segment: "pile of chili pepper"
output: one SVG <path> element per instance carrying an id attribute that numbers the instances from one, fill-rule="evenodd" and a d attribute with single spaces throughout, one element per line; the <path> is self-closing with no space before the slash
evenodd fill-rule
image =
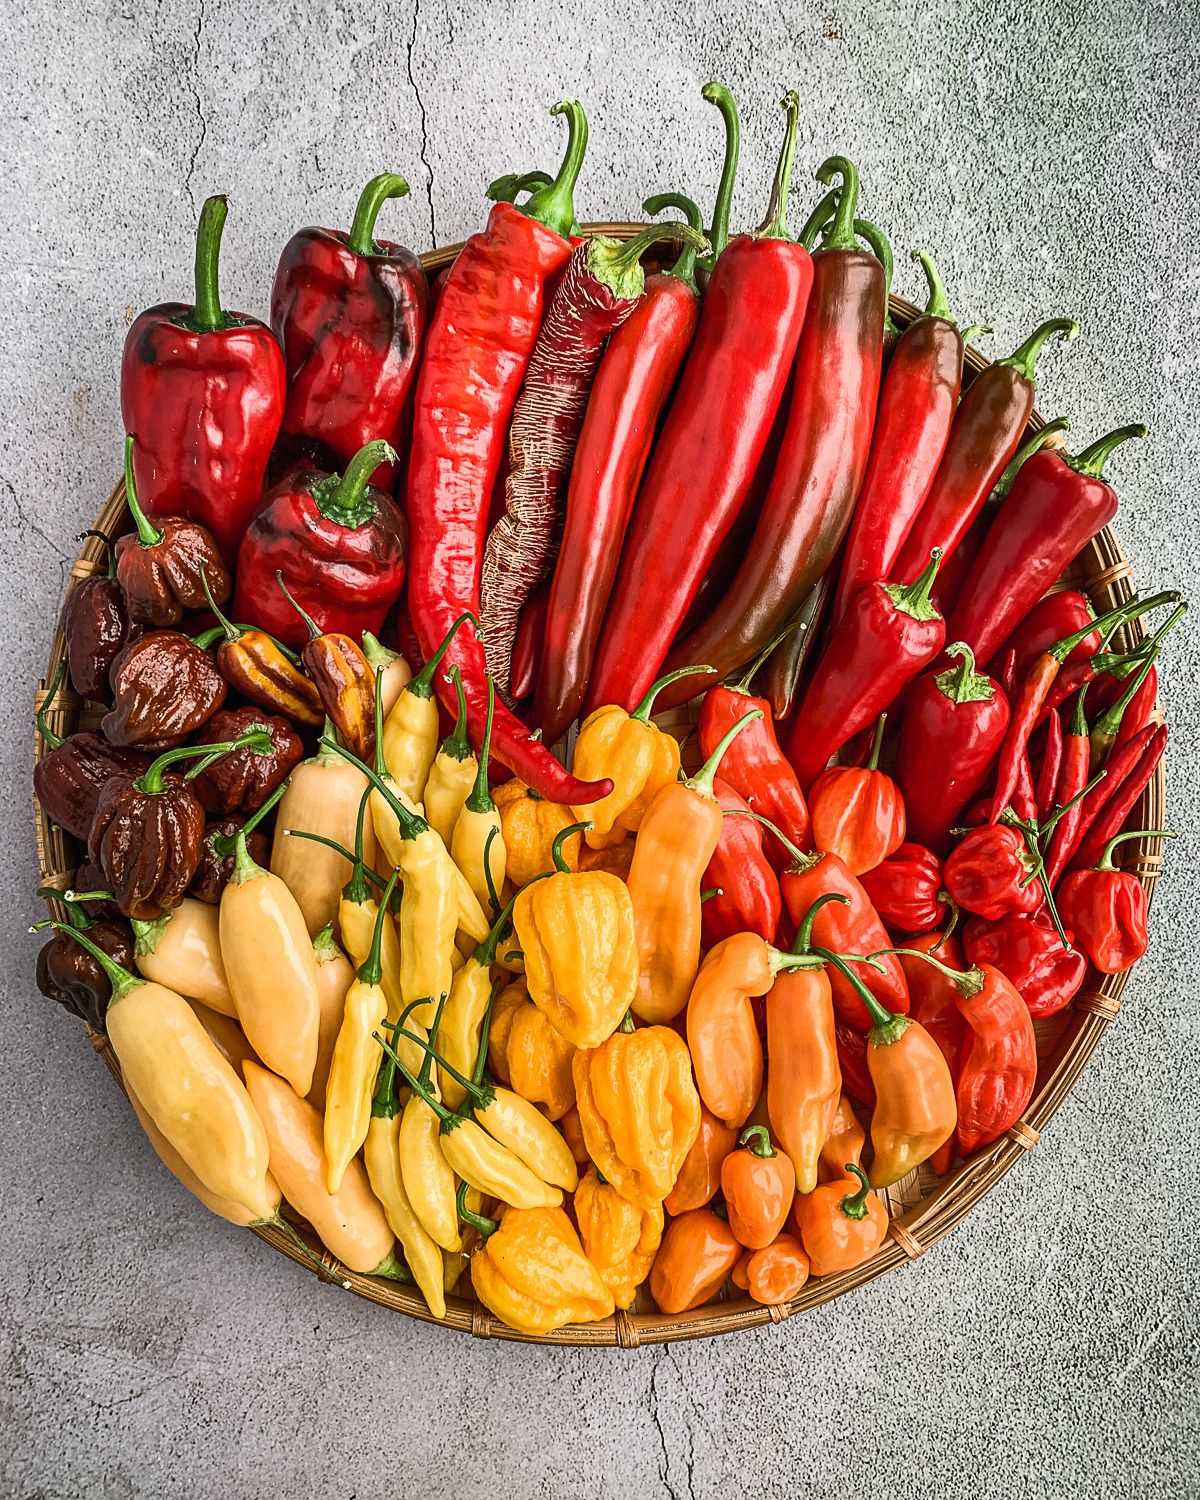
<path id="1" fill-rule="evenodd" d="M 676 1316 L 725 1295 L 792 1306 L 808 1280 L 865 1265 L 888 1237 L 896 1183 L 944 1177 L 1018 1130 L 1038 1086 L 1038 1022 L 1066 1009 L 1094 975 L 1122 974 L 1148 949 L 1148 911 L 1132 841 L 1171 837 L 1141 815 L 1168 741 L 1156 694 L 1164 644 L 1187 610 L 1176 594 L 1089 593 L 1078 560 L 1118 507 L 1103 466 L 1142 427 L 1128 424 L 1069 455 L 1059 421 L 1030 430 L 1038 355 L 1078 327 L 1058 316 L 975 376 L 934 259 L 917 250 L 929 301 L 902 331 L 890 319 L 891 246 L 860 211 L 859 171 L 839 154 L 816 169 L 825 192 L 797 236 L 787 223 L 799 100 L 785 95 L 783 138 L 760 227 L 730 236 L 741 127 L 733 95 L 711 82 L 726 149 L 710 225 L 684 192 L 654 192 L 643 212 L 681 211 L 619 240 L 580 231 L 573 198 L 586 166 L 589 121 L 576 100 L 554 106 L 568 130 L 560 169 L 499 177 L 485 221 L 431 287 L 416 255 L 378 232 L 405 179 L 385 171 L 364 186 L 348 230 L 304 227 L 283 247 L 265 323 L 221 306 L 218 265 L 228 204 L 210 197 L 196 230 L 195 301 L 150 308 L 129 329 L 121 373 L 127 525 L 65 602 L 61 659 L 38 710 L 37 799 L 78 855 L 70 890 L 41 889 L 53 908 L 37 986 L 110 1041 L 135 1113 L 163 1164 L 210 1209 L 240 1227 L 271 1224 L 356 1272 L 414 1283 L 435 1317 L 466 1284 L 494 1316 L 531 1336 L 641 1307 Z M 79 700 L 97 727 L 59 736 L 50 710 Z"/>

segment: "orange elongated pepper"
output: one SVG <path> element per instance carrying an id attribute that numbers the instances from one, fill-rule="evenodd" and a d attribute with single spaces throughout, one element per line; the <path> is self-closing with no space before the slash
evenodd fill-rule
<path id="1" fill-rule="evenodd" d="M 674 1218 L 692 1209 L 702 1207 L 711 1201 L 721 1184 L 721 1171 L 724 1160 L 737 1145 L 737 1131 L 727 1125 L 702 1105 L 699 1131 L 680 1168 L 674 1184 L 664 1203 L 665 1210 Z"/>
<path id="2" fill-rule="evenodd" d="M 739 1136 L 739 1148 L 726 1157 L 721 1169 L 721 1184 L 730 1227 L 740 1244 L 751 1250 L 763 1249 L 775 1239 L 783 1227 L 796 1190 L 795 1171 L 788 1156 L 773 1147 L 767 1127 L 752 1124 Z"/>
<path id="3" fill-rule="evenodd" d="M 706 1304 L 716 1296 L 740 1259 L 743 1250 L 728 1223 L 708 1207 L 690 1211 L 671 1221 L 665 1231 L 649 1277 L 650 1292 L 662 1313 L 675 1314 Z"/>
<path id="4" fill-rule="evenodd" d="M 824 1275 L 855 1268 L 875 1254 L 887 1233 L 888 1217 L 885 1206 L 870 1186 L 865 1171 L 849 1162 L 844 1177 L 819 1187 L 811 1194 L 795 1199 L 794 1219 L 814 1275 Z"/>
<path id="5" fill-rule="evenodd" d="M 637 993 L 632 1006 L 637 1017 L 655 1024 L 671 1020 L 686 1006 L 699 967 L 701 932 L 700 882 L 720 838 L 722 813 L 713 791 L 713 780 L 723 754 L 738 733 L 754 719 L 762 717 L 761 710 L 754 709 L 729 729 L 695 777 L 665 785 L 658 791 L 641 819 L 627 883 L 633 906 L 640 965 Z"/>

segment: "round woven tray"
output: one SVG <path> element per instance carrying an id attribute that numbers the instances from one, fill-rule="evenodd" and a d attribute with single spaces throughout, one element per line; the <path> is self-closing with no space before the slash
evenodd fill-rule
<path id="1" fill-rule="evenodd" d="M 875 1258 L 853 1271 L 810 1280 L 796 1300 L 767 1308 L 738 1295 L 680 1315 L 662 1315 L 642 1295 L 635 1309 L 594 1324 L 566 1327 L 543 1337 L 523 1334 L 506 1327 L 470 1297 L 449 1296 L 445 1319 L 434 1319 L 417 1289 L 351 1272 L 327 1253 L 301 1220 L 296 1225 L 321 1259 L 320 1278 L 392 1310 L 478 1336 L 557 1345 L 637 1347 L 642 1344 L 713 1336 L 780 1321 L 860 1286 L 920 1254 L 942 1239 L 1027 1151 L 1031 1150 L 1079 1077 L 1118 1009 L 1130 972 L 1105 978 L 1092 971 L 1070 1008 L 1038 1025 L 1039 1072 L 1035 1091 L 1022 1119 L 1004 1136 L 940 1179 L 923 1167 L 885 1192 L 892 1221 L 888 1237 Z M 1133 596 L 1131 569 L 1110 527 L 1091 542 L 1061 584 L 1083 589 L 1099 613 Z M 34 816 L 41 884 L 68 890 L 77 859 L 74 841 L 48 820 L 34 799 Z M 53 679 L 65 650 L 61 624 L 55 631 L 46 675 L 35 698 L 52 729 L 63 736 L 96 721 L 92 711 L 65 687 L 46 705 L 46 685 Z M 1151 900 L 1162 866 L 1155 842 L 1139 838 L 1122 846 L 1123 866 L 1136 873 Z M 1161 763 L 1132 820 L 1133 826 L 1164 827 L 1164 771 Z M 93 524 L 96 531 L 113 538 L 129 528 L 122 484 L 118 484 Z M 101 541 L 89 537 L 71 569 L 71 580 L 87 577 L 105 565 Z M 268 1227 L 253 1230 L 276 1250 L 310 1270 L 314 1267 L 280 1230 Z M 421 256 L 431 274 L 450 264 L 463 246 L 452 245 Z M 585 231 L 629 238 L 642 226 L 626 223 L 585 225 Z M 116 1060 L 105 1036 L 89 1033 L 93 1048 L 120 1082 Z M 919 312 L 913 305 L 893 295 L 890 306 L 897 323 L 905 327 Z M 990 364 L 976 349 L 967 349 L 968 379 Z M 1140 621 L 1115 638 L 1128 647 L 1145 636 Z M 40 734 L 35 734 L 35 759 L 46 751 Z M 1045 424 L 1035 412 L 1029 430 Z"/>

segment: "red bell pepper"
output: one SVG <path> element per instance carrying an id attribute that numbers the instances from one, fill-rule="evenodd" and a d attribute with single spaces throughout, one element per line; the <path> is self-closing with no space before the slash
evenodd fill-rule
<path id="1" fill-rule="evenodd" d="M 522 208 L 500 201 L 491 210 L 486 231 L 471 237 L 453 264 L 431 320 L 415 396 L 406 500 L 410 534 L 408 613 L 424 657 L 430 656 L 455 619 L 466 612 L 478 618 L 480 573 L 488 511 L 504 451 L 508 424 L 538 334 L 548 282 L 564 267 L 571 253 L 572 195 L 586 144 L 586 121 L 580 106 L 572 100 L 554 108 L 568 117 L 570 133 L 565 159 L 553 183 L 535 192 Z M 611 782 L 586 783 L 572 777 L 516 717 L 497 702 L 493 730 L 493 755 L 549 801 L 583 806 L 610 791 Z M 459 665 L 473 738 L 480 740 L 487 713 L 487 672 L 482 642 L 470 625 L 457 633 L 436 689 L 448 711 L 453 712 L 449 665 Z"/>
<path id="2" fill-rule="evenodd" d="M 1087 971 L 1087 957 L 1075 946 L 1065 947 L 1048 911 L 1043 909 L 1030 913 L 1009 914 L 992 921 L 972 917 L 964 927 L 964 946 L 968 959 L 974 964 L 989 964 L 1001 970 L 1020 993 L 1033 1019 L 1043 1019 L 1064 1009 L 1083 984 Z"/>
<path id="3" fill-rule="evenodd" d="M 813 784 L 809 797 L 813 841 L 817 848 L 839 855 L 851 873 L 860 876 L 876 867 L 903 844 L 907 827 L 904 803 L 894 778 L 877 769 L 886 716 L 880 715 L 866 766 L 832 766 L 821 773 Z"/>
<path id="4" fill-rule="evenodd" d="M 696 335 L 639 492 L 586 695 L 584 714 L 609 703 L 632 708 L 657 676 L 673 640 L 719 548 L 746 501 L 788 383 L 812 285 L 813 265 L 807 251 L 786 234 L 786 198 L 793 165 L 799 101 L 793 92 L 783 100 L 789 120 L 765 222 L 756 232 L 735 236 L 721 252 L 706 290 Z M 693 678 L 675 702 L 696 694 L 703 679 Z"/>
<path id="5" fill-rule="evenodd" d="M 1010 649 L 1015 652 L 1015 669 L 1018 680 L 1023 679 L 1036 659 L 1052 644 L 1077 632 L 1095 619 L 1095 613 L 1086 595 L 1075 589 L 1063 589 L 1046 595 L 1033 606 L 1005 643 L 1005 652 Z M 1102 634 L 1098 628 L 1080 640 L 1064 665 L 1082 662 L 1102 648 Z"/>
<path id="6" fill-rule="evenodd" d="M 719 842 L 701 881 L 702 888 L 717 890 L 702 906 L 702 941 L 706 950 L 738 932 L 755 932 L 767 942 L 774 941 L 781 910 L 780 883 L 765 853 L 762 827 L 752 818 L 744 815 L 750 808 L 729 783 L 718 777 L 714 782 L 714 793 L 724 815 Z"/>
<path id="7" fill-rule="evenodd" d="M 930 601 L 930 595 L 940 557 L 935 551 L 923 573 L 909 587 L 876 582 L 858 590 L 851 600 L 849 611 L 818 661 L 790 729 L 787 752 L 803 788 L 809 788 L 837 750 L 889 708 L 906 685 L 939 654 L 945 639 L 945 622 Z"/>
<path id="8" fill-rule="evenodd" d="M 861 882 L 876 911 L 891 932 L 905 934 L 925 933 L 940 925 L 950 909 L 952 926 L 955 919 L 952 901 L 943 884 L 941 861 L 932 851 L 917 843 L 905 842 L 900 845 L 891 856 L 861 876 Z"/>
<path id="9" fill-rule="evenodd" d="M 906 978 L 912 1003 L 911 1017 L 928 1031 L 944 1056 L 952 1077 L 957 1085 L 967 1033 L 967 1028 L 958 1004 L 958 990 L 940 969 L 923 961 L 922 955 L 933 955 L 952 969 L 962 969 L 963 958 L 957 937 L 948 930 L 944 933 L 930 932 L 908 940 L 898 956 Z M 957 1135 L 953 1133 L 929 1161 L 930 1168 L 940 1176 L 950 1169 L 957 1149 Z"/>
<path id="10" fill-rule="evenodd" d="M 1143 426 L 1126 426 L 1100 439 L 1075 457 L 1043 450 L 1026 463 L 988 530 L 972 572 L 964 582 L 951 625 L 951 636 L 969 643 L 984 666 L 1090 538 L 1110 522 L 1117 510 L 1117 495 L 1101 477 L 1105 460 L 1121 441 L 1147 433 Z"/>
<path id="11" fill-rule="evenodd" d="M 1137 752 L 1130 762 L 1119 767 L 1115 755 L 1106 768 L 1108 775 L 1097 791 L 1107 785 L 1110 789 L 1103 803 L 1089 810 L 1086 803 L 1078 844 L 1066 867 L 1070 871 L 1095 865 L 1110 839 L 1120 832 L 1144 791 L 1165 751 L 1169 731 L 1165 723 L 1156 727 L 1149 725 L 1143 733 L 1149 736 L 1145 741 L 1140 737 L 1131 740 L 1124 750 Z"/>
<path id="12" fill-rule="evenodd" d="M 858 247 L 853 226 L 859 176 L 849 160 L 834 156 L 816 174 L 823 183 L 840 177 L 842 186 L 835 215 L 812 259 L 813 292 L 796 356 L 786 427 L 754 530 L 732 582 L 709 611 L 705 622 L 673 647 L 667 664 L 710 663 L 714 680 L 748 661 L 776 636 L 832 562 L 848 528 L 867 465 L 880 385 L 883 352 L 884 274 L 880 260 Z M 681 687 L 671 701 L 680 702 L 687 692 Z"/>
<path id="13" fill-rule="evenodd" d="M 1127 839 L 1149 836 L 1164 838 L 1175 836 L 1164 830 L 1133 830 L 1118 834 L 1107 842 L 1095 866 L 1074 871 L 1064 880 L 1058 898 L 1061 913 L 1087 957 L 1102 974 L 1115 974 L 1127 970 L 1145 954 L 1148 945 L 1147 922 L 1148 910 L 1145 889 L 1135 874 L 1117 869 L 1112 856 L 1116 846 Z"/>
<path id="14" fill-rule="evenodd" d="M 388 443 L 374 440 L 358 451 L 341 475 L 301 468 L 272 488 L 239 548 L 233 616 L 260 628 L 290 645 L 301 646 L 310 638 L 307 629 L 278 586 L 275 575 L 280 571 L 291 593 L 323 631 L 341 633 L 358 638 L 364 629 L 378 635 L 385 617 L 401 593 L 405 576 L 405 523 L 403 514 L 389 495 L 368 485 L 369 476 L 396 456 Z"/>
<path id="15" fill-rule="evenodd" d="M 851 594 L 862 585 L 886 579 L 931 488 L 948 441 L 962 382 L 964 343 L 952 317 L 937 269 L 926 251 L 916 251 L 930 287 L 925 313 L 914 320 L 900 337 L 890 357 L 883 382 L 868 464 L 845 546 L 833 611 L 834 625 L 844 616 Z"/>
<path id="16" fill-rule="evenodd" d="M 930 491 L 907 536 L 889 576 L 898 581 L 910 581 L 922 569 L 933 547 L 940 548 L 944 557 L 953 556 L 1016 451 L 1032 410 L 1036 360 L 1047 338 L 1056 333 L 1069 340 L 1076 336 L 1079 326 L 1069 319 L 1053 319 L 1038 327 L 1012 355 L 989 366 L 974 379 L 958 407 L 945 453 Z"/>
<path id="17" fill-rule="evenodd" d="M 1043 892 L 1036 880 L 1038 865 L 1021 832 L 1010 825 L 989 824 L 969 830 L 946 859 L 944 874 L 946 888 L 956 904 L 969 912 L 994 920 L 1007 914 L 1034 911 L 1043 903 Z"/>
<path id="18" fill-rule="evenodd" d="M 534 717 L 553 743 L 579 714 L 634 503 L 658 425 L 695 332 L 699 302 L 694 276 L 695 248 L 687 244 L 671 271 L 648 276 L 640 303 L 610 341 L 597 371 L 577 445 L 567 495 L 564 528 L 550 590 Z M 646 212 L 659 212 L 660 197 L 645 201 Z M 700 228 L 700 212 L 692 204 L 691 227 Z"/>
<path id="19" fill-rule="evenodd" d="M 409 194 L 408 183 L 390 171 L 371 179 L 361 192 L 349 233 L 310 226 L 296 232 L 284 247 L 275 274 L 271 299 L 271 321 L 284 353 L 288 384 L 283 433 L 322 444 L 340 468 L 367 443 L 380 438 L 403 452 L 407 418 L 428 317 L 429 296 L 425 274 L 417 257 L 402 245 L 375 237 L 376 220 L 384 201 Z M 395 475 L 391 465 L 380 465 L 370 480 L 378 488 L 391 491 Z"/>
<path id="20" fill-rule="evenodd" d="M 897 757 L 897 776 L 905 801 L 909 836 L 940 853 L 945 850 L 951 828 L 985 783 L 1005 735 L 1010 715 L 1008 700 L 996 679 L 977 672 L 970 648 L 958 641 L 947 648 L 946 655 L 959 657 L 958 663 L 944 671 L 927 673 L 915 680 L 906 696 Z"/>
<path id="21" fill-rule="evenodd" d="M 134 438 L 133 467 L 140 503 L 149 517 L 186 516 L 203 523 L 216 538 L 227 561 L 232 561 L 248 524 L 261 504 L 267 465 L 284 413 L 285 371 L 282 353 L 269 327 L 245 314 L 224 312 L 219 301 L 218 272 L 221 237 L 227 213 L 227 199 L 219 195 L 205 200 L 197 231 L 195 270 L 196 304 L 162 303 L 136 317 L 126 337 L 121 366 L 121 405 L 124 429 Z"/>

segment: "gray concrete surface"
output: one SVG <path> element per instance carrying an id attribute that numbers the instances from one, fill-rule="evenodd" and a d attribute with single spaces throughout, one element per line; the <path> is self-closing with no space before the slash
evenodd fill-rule
<path id="1" fill-rule="evenodd" d="M 659 1350 L 587 1353 L 475 1343 L 407 1323 L 328 1288 L 194 1208 L 157 1164 L 77 1027 L 35 993 L 28 707 L 78 529 L 90 521 L 119 469 L 117 367 L 122 334 L 135 308 L 187 292 L 194 210 L 210 190 L 232 195 L 223 281 L 227 305 L 263 312 L 276 250 L 299 223 L 346 223 L 360 183 L 385 166 L 410 174 L 413 198 L 385 210 L 386 232 L 418 246 L 460 238 L 480 220 L 481 187 L 500 170 L 550 164 L 560 143 L 545 106 L 576 92 L 591 110 L 593 146 L 578 204 L 582 218 L 628 217 L 645 191 L 682 186 L 708 200 L 718 168 L 717 122 L 698 90 L 714 74 L 735 88 L 747 120 L 737 224 L 760 217 L 784 85 L 798 87 L 802 108 L 794 224 L 816 193 L 806 174 L 835 147 L 862 165 L 865 209 L 903 245 L 931 244 L 963 318 L 991 321 L 1000 353 L 1049 312 L 1078 312 L 1087 337 L 1043 361 L 1042 411 L 1071 413 L 1080 441 L 1132 417 L 1150 421 L 1155 437 L 1113 463 L 1125 501 L 1119 528 L 1145 585 L 1197 588 L 1195 403 L 1200 350 L 1200 133 L 1194 101 L 1200 20 L 1178 0 L 865 0 L 692 7 L 647 0 L 281 4 L 6 0 L 0 75 L 0 281 L 5 322 L 0 367 L 1 738 L 7 775 L 0 908 L 5 1013 L 0 1048 L 0 1493 L 15 1496 L 331 1495 L 525 1496 L 1176 1496 L 1200 1493 L 1197 1426 L 1196 1005 L 1197 629 L 1178 635 L 1168 654 L 1173 845 L 1154 918 L 1154 946 L 1095 1062 L 1036 1150 L 943 1247 L 865 1291 L 774 1330 Z"/>

